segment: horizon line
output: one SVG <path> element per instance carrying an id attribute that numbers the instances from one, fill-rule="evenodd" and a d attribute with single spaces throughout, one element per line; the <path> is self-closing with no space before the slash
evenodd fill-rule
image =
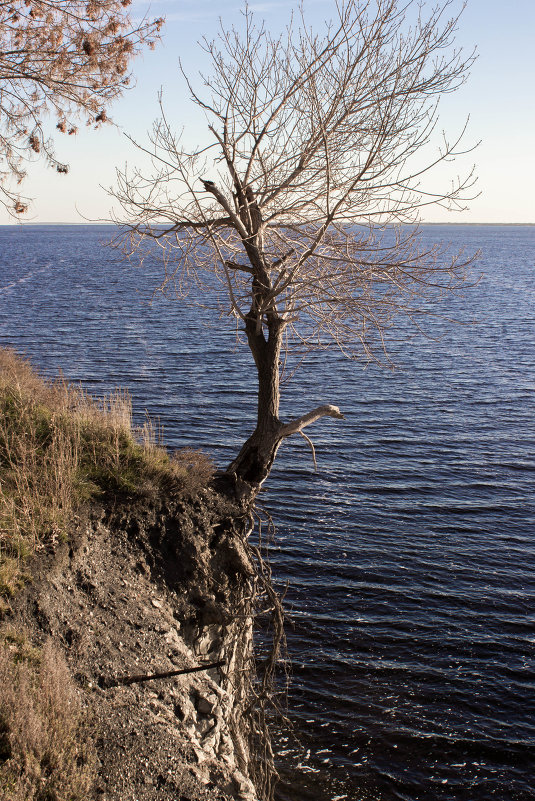
<path id="1" fill-rule="evenodd" d="M 14 222 L 0 222 L 0 227 L 47 226 L 76 226 L 81 227 L 100 226 L 121 227 L 119 223 L 108 222 L 68 222 L 48 221 L 38 222 L 18 220 Z M 483 226 L 535 226 L 535 220 L 531 222 L 510 222 L 466 221 L 449 222 L 439 221 L 421 221 L 412 225 L 468 226 L 474 225 Z M 401 224 L 404 225 L 411 225 L 410 223 Z"/>

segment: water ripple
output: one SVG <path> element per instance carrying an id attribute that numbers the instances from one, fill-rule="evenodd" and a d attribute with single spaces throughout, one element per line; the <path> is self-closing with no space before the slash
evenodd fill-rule
<path id="1" fill-rule="evenodd" d="M 479 324 L 455 326 L 439 319 L 432 326 L 433 342 L 399 329 L 392 349 L 397 368 L 392 374 L 315 354 L 285 391 L 283 413 L 289 417 L 321 402 L 337 403 L 347 416 L 343 424 L 325 420 L 313 430 L 319 469 L 314 473 L 309 451 L 300 440 L 285 442 L 262 500 L 276 519 L 277 531 L 271 550 L 274 573 L 282 588 L 288 580 L 288 638 L 293 677 L 289 710 L 302 741 L 299 747 L 282 731 L 277 742 L 281 770 L 280 801 L 373 801 L 533 801 L 533 765 L 535 761 L 535 422 L 535 351 L 533 323 L 535 227 L 429 226 L 424 235 L 483 250 L 484 279 L 474 291 L 448 301 L 447 316 Z M 169 446 L 203 445 L 220 465 L 229 461 L 254 425 L 255 390 L 249 354 L 209 311 L 149 297 L 160 276 L 154 264 L 141 273 L 121 264 L 118 254 L 99 247 L 111 230 L 97 227 L 8 227 L 0 228 L 0 343 L 25 351 L 50 375 L 62 368 L 66 376 L 101 394 L 119 385 L 130 387 L 138 421 L 147 411 L 159 417 Z"/>

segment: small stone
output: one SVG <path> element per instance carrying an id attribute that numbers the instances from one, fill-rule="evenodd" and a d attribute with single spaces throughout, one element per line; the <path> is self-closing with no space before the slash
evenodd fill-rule
<path id="1" fill-rule="evenodd" d="M 247 778 L 239 771 L 235 771 L 232 777 L 240 799 L 244 801 L 253 801 L 256 797 L 255 789 L 251 781 Z"/>
<path id="2" fill-rule="evenodd" d="M 161 602 L 156 599 L 152 598 L 151 601 L 152 605 L 156 608 L 161 610 L 162 606 Z"/>
<path id="3" fill-rule="evenodd" d="M 197 705 L 197 710 L 200 714 L 205 715 L 211 714 L 213 709 L 213 705 L 208 699 L 201 696 L 198 700 Z"/>

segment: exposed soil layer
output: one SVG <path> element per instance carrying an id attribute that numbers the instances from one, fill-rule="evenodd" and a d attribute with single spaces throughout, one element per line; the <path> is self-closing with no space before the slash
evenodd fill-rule
<path id="1" fill-rule="evenodd" d="M 251 782 L 246 727 L 241 716 L 245 694 L 244 676 L 251 666 L 251 577 L 255 574 L 246 542 L 248 514 L 212 490 L 205 490 L 194 500 L 153 498 L 122 503 L 113 507 L 93 507 L 79 517 L 69 542 L 36 556 L 32 565 L 33 582 L 14 601 L 3 623 L 25 631 L 36 644 L 50 638 L 62 649 L 79 689 L 94 734 L 99 763 L 95 797 L 101 801 L 196 801 L 202 799 L 252 799 L 257 796 Z M 106 688 L 106 682 L 117 677 L 170 671 L 225 659 L 224 667 L 168 679 Z"/>

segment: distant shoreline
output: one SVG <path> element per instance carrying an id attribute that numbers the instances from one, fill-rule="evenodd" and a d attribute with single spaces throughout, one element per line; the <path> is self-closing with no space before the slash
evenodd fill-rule
<path id="1" fill-rule="evenodd" d="M 119 227 L 117 224 L 108 222 L 91 223 L 77 222 L 27 222 L 20 221 L 13 223 L 0 223 L 0 228 L 31 227 Z M 535 226 L 535 221 L 531 222 L 420 222 L 421 227 L 436 226 L 449 227 L 460 226 L 471 227 L 469 226 L 506 227 L 531 227 Z"/>

